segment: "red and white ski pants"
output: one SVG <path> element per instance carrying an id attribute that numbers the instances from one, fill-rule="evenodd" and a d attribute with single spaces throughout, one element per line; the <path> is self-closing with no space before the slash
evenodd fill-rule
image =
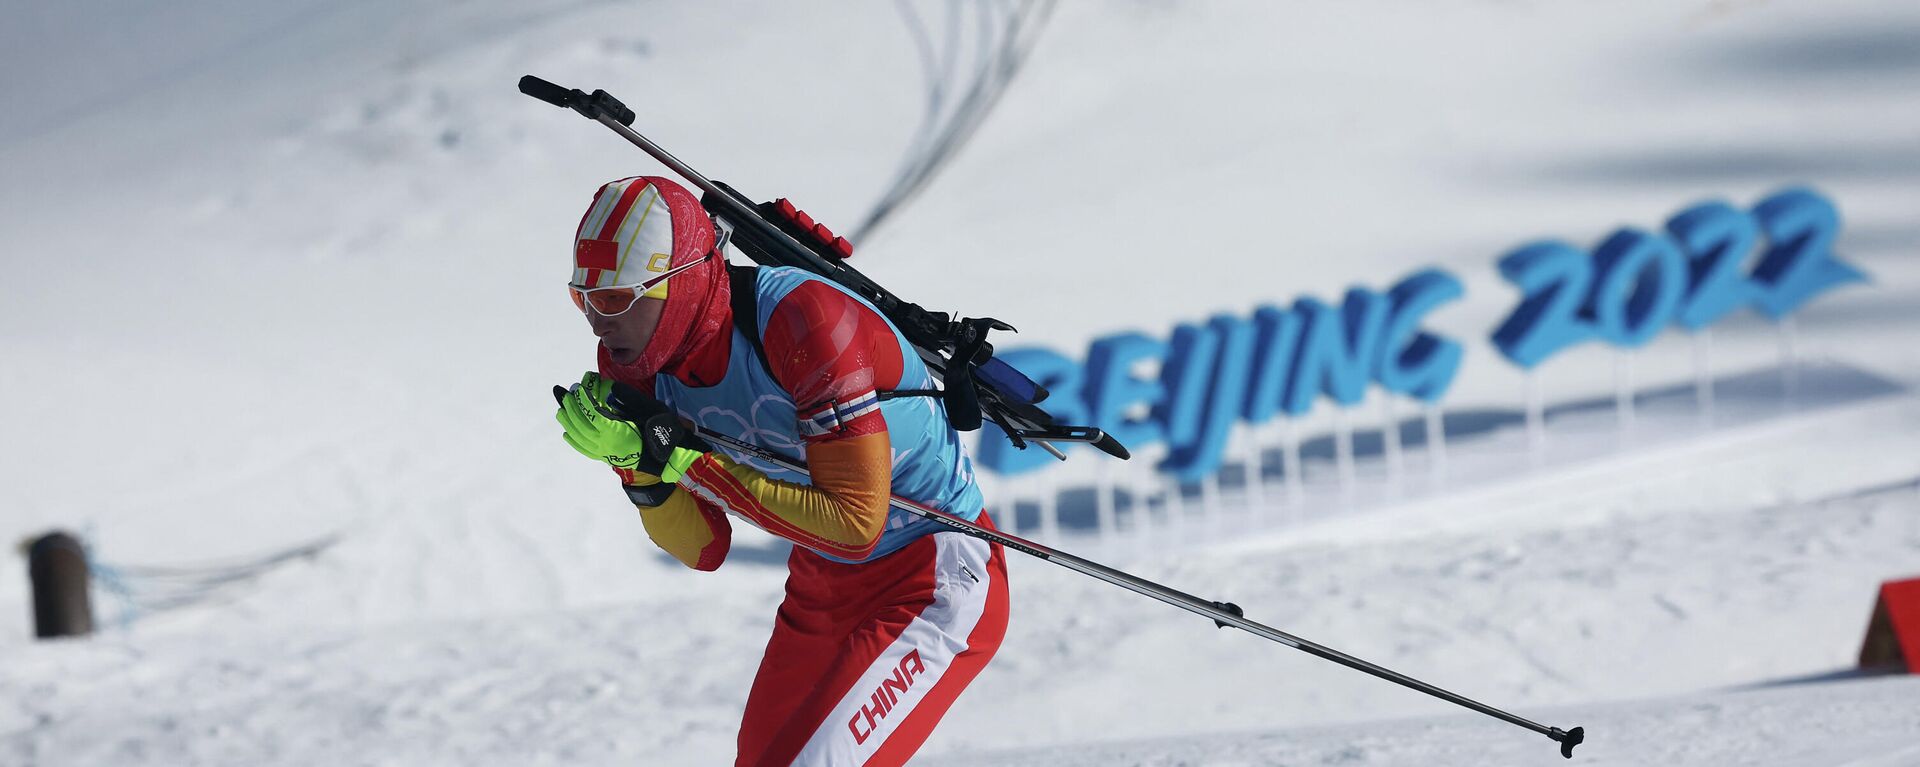
<path id="1" fill-rule="evenodd" d="M 835 563 L 797 546 L 789 560 L 790 575 L 773 632 L 749 696 L 739 734 L 736 767 L 877 767 L 904 764 L 926 739 L 941 716 L 997 650 L 1006 629 L 1008 602 L 1005 560 L 1000 546 L 951 531 L 924 535 L 893 554 L 862 564 Z M 982 513 L 978 523 L 991 527 L 991 521 Z"/>

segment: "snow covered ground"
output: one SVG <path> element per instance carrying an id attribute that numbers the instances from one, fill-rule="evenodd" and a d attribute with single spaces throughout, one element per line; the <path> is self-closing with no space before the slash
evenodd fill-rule
<path id="1" fill-rule="evenodd" d="M 1613 764 L 1742 764 L 1776 751 L 1784 764 L 1836 764 L 1876 753 L 1897 765 L 1920 727 L 1913 682 L 1838 682 L 1753 693 L 1730 688 L 1822 675 L 1852 664 L 1878 578 L 1912 563 L 1920 541 L 1920 483 L 1904 482 L 1867 492 L 1761 507 L 1642 508 L 1637 488 L 1582 493 L 1595 511 L 1552 523 L 1400 536 L 1385 524 L 1374 541 L 1357 534 L 1201 556 L 1191 553 L 1125 560 L 1140 575 L 1244 606 L 1247 615 L 1559 727 L 1587 726 L 1592 755 Z M 735 561 L 709 581 L 736 575 L 734 583 L 706 589 L 689 580 L 636 585 L 637 600 L 587 609 L 403 624 L 365 630 L 256 631 L 232 636 L 156 630 L 32 648 L 31 661 L 0 666 L 10 756 L 28 764 L 365 764 L 584 763 L 707 764 L 725 762 L 733 724 L 778 597 L 779 570 Z M 1014 559 L 1015 615 L 1002 656 L 958 704 L 925 752 L 972 764 L 1282 764 L 1331 760 L 1354 764 L 1511 763 L 1559 758 L 1546 740 L 1507 726 L 1491 727 L 1416 694 L 1028 559 Z M 1705 454 L 1702 480 L 1724 487 L 1772 467 Z M 1857 414 L 1912 426 L 1920 409 L 1903 402 Z M 1527 512 L 1550 519 L 1556 510 L 1544 501 Z M 1124 741 L 1081 753 L 1084 743 Z"/>
<path id="2" fill-rule="evenodd" d="M 1912 713 L 1920 680 L 1904 677 L 1550 709 L 1541 714 L 1548 719 L 1582 722 L 1592 731 L 1611 734 L 1611 740 L 1593 740 L 1576 750 L 1575 762 L 1565 762 L 1546 740 L 1515 738 L 1510 727 L 1486 720 L 1461 718 L 1396 720 L 1262 732 L 1065 746 L 925 761 L 929 765 L 969 765 L 1075 767 L 1181 767 L 1187 765 L 1230 767 L 1306 764 L 1375 765 L 1497 764 L 1504 765 L 1608 765 L 1761 764 L 1788 767 L 1899 767 L 1920 763 L 1920 727 Z M 1821 711 L 1819 718 L 1808 716 L 1809 708 Z"/>
<path id="3" fill-rule="evenodd" d="M 513 92 L 519 74 L 614 91 L 682 158 L 754 195 L 793 197 L 825 222 L 856 221 L 890 176 L 921 112 L 924 80 L 895 7 L 777 3 L 181 2 L 146 8 L 82 0 L 11 11 L 0 43 L 0 531 L 12 540 L 57 526 L 83 532 L 109 566 L 223 566 L 314 543 L 317 549 L 159 610 L 160 593 L 96 596 L 106 632 L 83 642 L 30 643 L 25 578 L 0 578 L 0 608 L 22 618 L 0 642 L 0 764 L 723 764 L 783 579 L 779 547 L 746 533 L 720 573 L 692 574 L 653 550 L 614 486 L 558 442 L 546 388 L 590 365 L 591 339 L 560 294 L 567 237 L 597 182 L 655 168 L 604 132 Z M 1891 393 L 1546 467 L 1275 531 L 1271 507 L 1210 520 L 1234 542 L 1114 547 L 1113 565 L 1246 609 L 1251 617 L 1548 723 L 1589 728 L 1579 759 L 1609 764 L 1919 764 L 1920 688 L 1904 677 L 1762 686 L 1850 667 L 1877 582 L 1920 568 L 1920 229 L 1920 9 L 1900 2 L 1366 2 L 1074 3 L 1055 10 L 1029 64 L 971 147 L 858 256 L 867 271 L 916 301 L 1009 319 L 1037 342 L 1067 350 L 1121 327 L 1161 334 L 1174 323 L 1444 264 L 1468 281 L 1468 300 L 1433 315 L 1433 328 L 1471 342 L 1454 406 L 1515 409 L 1521 380 L 1480 341 L 1515 299 L 1490 266 L 1503 249 L 1544 234 L 1587 243 L 1621 222 L 1649 226 L 1703 196 L 1745 203 L 1785 183 L 1816 182 L 1848 216 L 1840 249 L 1875 281 L 1822 299 L 1799 317 L 1801 350 L 1885 382 Z M 1004 648 L 922 752 L 944 764 L 1525 764 L 1560 759 L 1546 740 L 1051 567 L 1016 558 L 1013 624 Z M 1613 353 L 1588 348 L 1549 363 L 1544 383 L 1556 403 L 1608 393 Z M 1729 375 L 1774 363 L 1776 333 L 1745 316 L 1715 328 L 1715 365 Z M 1686 381 L 1690 349 L 1672 337 L 1638 355 L 1636 374 L 1651 385 Z M 1641 428 L 1686 430 L 1651 413 Z"/>

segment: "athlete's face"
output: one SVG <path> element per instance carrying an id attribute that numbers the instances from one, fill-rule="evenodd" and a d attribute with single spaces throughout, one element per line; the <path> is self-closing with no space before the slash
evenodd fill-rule
<path id="1" fill-rule="evenodd" d="M 637 360 L 658 326 L 665 301 L 657 298 L 640 298 L 629 310 L 614 316 L 604 316 L 590 308 L 586 312 L 586 316 L 601 344 L 607 348 L 614 363 L 622 365 L 632 364 Z"/>

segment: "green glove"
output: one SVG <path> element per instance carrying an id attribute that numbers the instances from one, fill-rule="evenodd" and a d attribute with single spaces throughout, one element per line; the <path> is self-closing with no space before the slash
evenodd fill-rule
<path id="1" fill-rule="evenodd" d="M 622 387 L 621 401 L 629 408 L 641 411 L 624 414 L 609 402 L 618 383 L 588 371 L 578 384 L 566 389 L 556 386 L 554 392 L 560 404 L 556 417 L 565 430 L 563 437 L 577 452 L 615 467 L 657 476 L 667 485 L 676 482 L 693 462 L 710 448 L 681 423 L 670 408 L 630 387 Z"/>

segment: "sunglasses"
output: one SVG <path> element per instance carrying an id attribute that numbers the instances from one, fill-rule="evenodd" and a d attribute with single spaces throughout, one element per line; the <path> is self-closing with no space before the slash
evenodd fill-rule
<path id="1" fill-rule="evenodd" d="M 714 256 L 717 249 L 696 260 L 669 270 L 638 284 L 632 285 L 585 289 L 569 284 L 568 291 L 576 307 L 585 314 L 589 309 L 598 314 L 609 317 L 620 315 L 631 309 L 640 297 L 673 276 L 703 263 Z"/>

